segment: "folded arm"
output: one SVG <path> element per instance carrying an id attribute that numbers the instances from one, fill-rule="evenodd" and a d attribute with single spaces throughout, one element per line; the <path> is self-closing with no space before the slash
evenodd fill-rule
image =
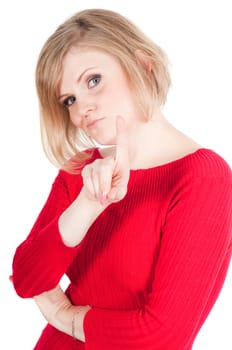
<path id="1" fill-rule="evenodd" d="M 85 341 L 85 338 L 83 326 L 83 321 L 86 314 L 90 308 L 90 306 L 78 306 L 72 305 L 70 301 L 63 291 L 59 285 L 53 289 L 47 292 L 42 293 L 39 295 L 34 297 L 34 301 L 49 324 L 61 331 L 83 342 Z"/>

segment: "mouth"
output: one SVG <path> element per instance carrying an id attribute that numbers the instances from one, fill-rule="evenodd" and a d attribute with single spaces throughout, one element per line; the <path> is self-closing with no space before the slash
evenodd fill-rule
<path id="1" fill-rule="evenodd" d="M 91 121 L 85 126 L 89 129 L 91 129 L 95 127 L 96 125 L 97 127 L 97 125 L 100 121 L 104 119 L 104 117 L 101 117 L 103 118 L 99 118 Z"/>

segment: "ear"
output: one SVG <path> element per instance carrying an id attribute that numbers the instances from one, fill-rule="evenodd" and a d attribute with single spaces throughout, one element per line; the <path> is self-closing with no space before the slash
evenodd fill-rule
<path id="1" fill-rule="evenodd" d="M 151 71 L 151 63 L 150 59 L 145 53 L 145 52 L 139 49 L 138 48 L 135 52 L 135 56 L 140 63 L 141 64 L 145 67 L 148 73 L 152 72 Z"/>

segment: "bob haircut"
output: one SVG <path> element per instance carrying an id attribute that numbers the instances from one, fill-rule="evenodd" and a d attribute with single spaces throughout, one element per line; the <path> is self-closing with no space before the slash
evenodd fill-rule
<path id="1" fill-rule="evenodd" d="M 41 135 L 43 147 L 46 155 L 53 164 L 71 173 L 77 173 L 79 168 L 91 157 L 91 149 L 96 145 L 82 131 L 72 124 L 67 108 L 58 102 L 59 89 L 62 76 L 62 64 L 65 56 L 72 47 L 82 47 L 103 50 L 118 59 L 128 78 L 142 116 L 148 120 L 151 115 L 155 103 L 161 105 L 165 103 L 171 81 L 168 66 L 168 60 L 164 51 L 143 33 L 129 20 L 116 12 L 102 9 L 86 9 L 75 14 L 58 27 L 45 43 L 40 53 L 36 68 L 36 86 L 39 100 Z M 83 148 L 90 149 L 90 152 L 83 152 Z"/>

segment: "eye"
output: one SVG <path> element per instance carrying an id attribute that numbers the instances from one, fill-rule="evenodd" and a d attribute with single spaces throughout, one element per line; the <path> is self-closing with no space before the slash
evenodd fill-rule
<path id="1" fill-rule="evenodd" d="M 90 79 L 88 81 L 88 87 L 91 88 L 96 87 L 94 86 L 98 85 L 101 80 L 101 76 L 99 75 L 95 75 Z"/>
<path id="2" fill-rule="evenodd" d="M 63 103 L 66 107 L 70 107 L 72 104 L 73 106 L 73 104 L 76 100 L 75 96 L 70 96 L 66 98 L 63 102 Z"/>

